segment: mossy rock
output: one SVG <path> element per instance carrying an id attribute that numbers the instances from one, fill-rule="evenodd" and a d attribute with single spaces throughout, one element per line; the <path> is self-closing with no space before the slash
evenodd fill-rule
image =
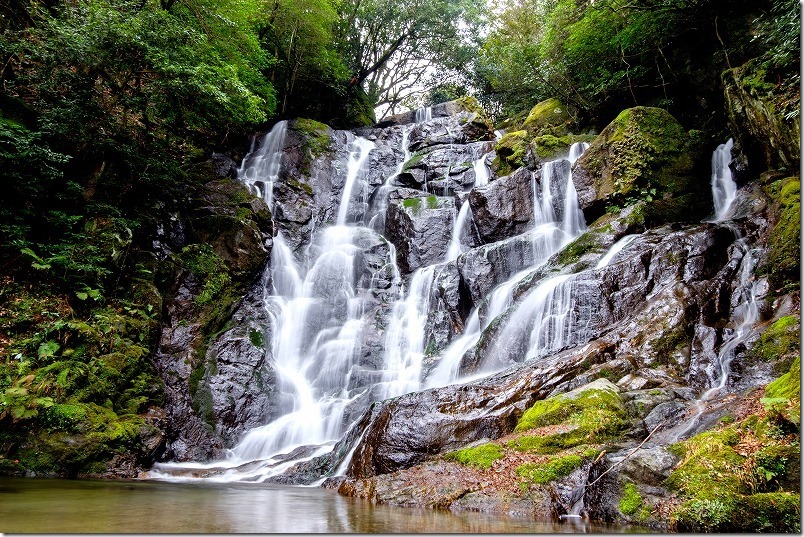
<path id="1" fill-rule="evenodd" d="M 800 130 L 799 119 L 800 95 L 798 84 L 780 83 L 773 62 L 760 57 L 722 73 L 727 112 L 731 129 L 739 145 L 748 152 L 747 159 L 752 166 L 760 163 L 769 169 L 786 169 L 793 172 L 799 169 L 800 157 Z"/>
<path id="2" fill-rule="evenodd" d="M 665 109 L 649 107 L 636 107 L 622 111 L 597 137 L 577 163 L 573 177 L 582 207 L 596 218 L 610 205 L 623 207 L 643 201 L 649 204 L 646 213 L 651 226 L 672 221 L 699 220 L 712 210 L 701 135 L 695 131 L 687 132 Z"/>
<path id="3" fill-rule="evenodd" d="M 544 162 L 560 158 L 568 154 L 571 146 L 575 143 L 582 142 L 590 143 L 594 140 L 596 136 L 591 134 L 583 134 L 581 135 L 569 134 L 559 137 L 549 134 L 534 137 L 530 143 L 531 152 Z"/>
<path id="4" fill-rule="evenodd" d="M 537 402 L 524 412 L 515 429 L 516 433 L 553 425 L 563 425 L 555 433 L 532 436 L 524 435 L 510 442 L 510 447 L 523 451 L 535 451 L 545 453 L 554 453 L 560 450 L 585 444 L 602 442 L 616 437 L 624 431 L 627 425 L 627 413 L 617 387 L 607 379 L 598 379 L 593 382 L 565 394 L 557 395 Z"/>
<path id="5" fill-rule="evenodd" d="M 567 135 L 574 122 L 575 111 L 574 108 L 569 107 L 556 98 L 551 98 L 537 104 L 533 107 L 522 125 L 522 129 L 526 130 L 533 136 L 551 135 L 555 137 L 561 137 Z"/>
<path id="6" fill-rule="evenodd" d="M 477 99 L 471 96 L 463 96 L 454 101 L 459 107 L 474 115 L 469 121 L 480 125 L 490 132 L 493 132 L 493 125 L 486 111 L 477 100 Z"/>
<path id="7" fill-rule="evenodd" d="M 520 130 L 507 133 L 498 141 L 495 147 L 496 156 L 493 162 L 493 166 L 499 176 L 503 176 L 508 175 L 516 169 L 525 165 L 525 158 L 529 147 L 530 135 L 526 130 Z"/>
<path id="8" fill-rule="evenodd" d="M 762 401 L 769 409 L 777 412 L 786 420 L 800 427 L 800 356 L 797 356 L 791 365 L 790 370 L 786 373 L 766 386 L 765 395 Z"/>
<path id="9" fill-rule="evenodd" d="M 711 532 L 716 531 L 789 531 L 800 526 L 799 492 L 800 466 L 799 434 L 793 433 L 774 414 L 760 413 L 750 415 L 738 422 L 699 434 L 670 448 L 682 458 L 665 483 L 671 490 L 676 491 L 681 503 L 674 508 L 671 517 L 679 531 Z M 785 381 L 779 383 L 779 391 L 770 390 L 772 395 L 797 395 L 798 391 L 790 385 L 794 382 Z M 795 366 L 790 372 L 798 379 L 799 371 Z"/>
<path id="10" fill-rule="evenodd" d="M 766 362 L 774 362 L 781 361 L 786 369 L 791 362 L 786 359 L 790 357 L 796 358 L 800 352 L 800 345 L 799 341 L 800 331 L 799 319 L 795 316 L 789 315 L 780 318 L 775 321 L 763 331 L 759 339 L 750 350 L 750 356 L 755 360 Z"/>
<path id="11" fill-rule="evenodd" d="M 776 294 L 783 294 L 799 288 L 801 230 L 800 221 L 801 210 L 800 199 L 800 181 L 798 177 L 790 177 L 772 184 L 765 190 L 770 194 L 778 209 L 778 219 L 768 238 L 768 253 L 760 271 L 769 275 L 769 280 Z"/>

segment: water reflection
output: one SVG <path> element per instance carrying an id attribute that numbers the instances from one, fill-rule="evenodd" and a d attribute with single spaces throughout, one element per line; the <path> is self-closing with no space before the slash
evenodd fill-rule
<path id="1" fill-rule="evenodd" d="M 436 510 L 372 506 L 369 502 L 343 497 L 332 491 L 311 488 L 248 484 L 187 484 L 139 481 L 54 480 L 36 479 L 0 479 L 0 533 L 75 533 L 92 532 L 115 533 L 479 533 L 537 533 L 630 532 L 638 529 L 576 521 L 571 524 L 558 522 L 488 515 L 474 512 L 456 513 Z"/>

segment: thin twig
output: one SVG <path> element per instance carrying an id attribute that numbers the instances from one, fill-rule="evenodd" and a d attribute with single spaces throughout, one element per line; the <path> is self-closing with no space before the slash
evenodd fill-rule
<path id="1" fill-rule="evenodd" d="M 607 469 L 601 474 L 592 482 L 586 485 L 587 488 L 592 486 L 598 481 L 606 474 L 615 468 L 623 463 L 628 459 L 646 443 L 653 435 L 657 430 L 665 424 L 666 420 L 664 420 L 655 427 L 645 438 L 639 446 L 638 446 L 625 457 L 620 461 L 616 463 Z"/>

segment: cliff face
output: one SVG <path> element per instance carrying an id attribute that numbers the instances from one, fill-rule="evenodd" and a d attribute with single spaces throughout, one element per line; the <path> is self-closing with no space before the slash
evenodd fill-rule
<path id="1" fill-rule="evenodd" d="M 629 109 L 592 141 L 585 153 L 546 163 L 533 159 L 507 176 L 487 179 L 492 133 L 472 107 L 454 103 L 353 133 L 303 121 L 290 122 L 277 154 L 282 164 L 271 186 L 273 252 L 222 332 L 201 344 L 192 325 L 181 325 L 181 307 L 199 293 L 185 283 L 168 308 L 174 321 L 163 330 L 158 363 L 170 391 L 165 461 L 219 458 L 223 447 L 232 448 L 239 473 L 281 483 L 313 483 L 337 474 L 325 486 L 383 503 L 547 515 L 579 513 L 603 520 L 647 524 L 667 529 L 742 528 L 789 530 L 796 488 L 783 466 L 797 458 L 796 388 L 767 387 L 775 402 L 758 402 L 766 385 L 795 366 L 799 320 L 798 288 L 787 272 L 797 228 L 788 221 L 798 206 L 797 179 L 767 173 L 743 184 L 721 221 L 700 221 L 712 212 L 708 156 L 694 133 L 686 133 L 661 109 Z M 300 398 L 288 375 L 287 345 L 299 345 L 292 355 L 307 365 L 297 373 L 320 407 L 338 400 L 338 414 L 320 414 L 330 436 L 301 431 Z M 709 464 L 723 464 L 742 477 L 732 480 L 700 473 Z M 743 469 L 783 465 L 761 483 Z M 224 469 L 214 462 L 192 475 L 218 475 Z M 183 473 L 181 467 L 160 463 L 159 472 Z"/>

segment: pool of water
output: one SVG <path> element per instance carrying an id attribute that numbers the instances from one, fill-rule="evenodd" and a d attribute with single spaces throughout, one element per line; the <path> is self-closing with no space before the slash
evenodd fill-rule
<path id="1" fill-rule="evenodd" d="M 640 529 L 575 521 L 565 522 L 489 515 L 478 513 L 455 513 L 439 510 L 373 506 L 369 502 L 341 496 L 333 491 L 316 488 L 253 484 L 192 484 L 129 480 L 120 481 L 0 478 L 0 533 L 11 533 L 339 533 L 499 533 L 636 532 Z"/>

